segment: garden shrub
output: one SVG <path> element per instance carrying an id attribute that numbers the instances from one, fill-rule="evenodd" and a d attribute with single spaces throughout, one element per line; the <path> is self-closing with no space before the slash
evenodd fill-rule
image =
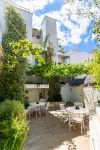
<path id="1" fill-rule="evenodd" d="M 22 150 L 24 140 L 26 136 L 28 128 L 27 126 L 26 115 L 25 117 L 24 107 L 21 103 L 20 101 L 14 101 L 16 100 L 10 101 L 11 100 L 7 100 L 3 102 L 0 105 L 0 150 Z"/>

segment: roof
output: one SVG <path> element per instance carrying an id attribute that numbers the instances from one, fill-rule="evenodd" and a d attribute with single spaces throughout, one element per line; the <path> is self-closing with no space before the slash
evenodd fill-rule
<path id="1" fill-rule="evenodd" d="M 79 86 L 85 83 L 84 82 L 84 81 L 87 75 L 85 73 L 84 75 L 80 75 L 76 76 L 74 80 L 69 84 L 72 86 Z"/>
<path id="2" fill-rule="evenodd" d="M 76 52 L 85 53 L 93 54 L 93 52 L 89 52 L 76 50 L 70 50 L 66 53 L 68 54 L 72 52 Z"/>
<path id="3" fill-rule="evenodd" d="M 11 4 L 17 8 L 19 9 L 27 12 L 33 14 L 29 9 L 23 7 L 16 4 L 10 0 L 8 1 L 2 0 L 0 0 L 9 4 Z"/>
<path id="4" fill-rule="evenodd" d="M 58 52 L 58 55 L 63 56 L 68 56 L 68 54 L 66 53 Z"/>
<path id="5" fill-rule="evenodd" d="M 54 20 L 57 21 L 57 20 L 46 15 L 45 15 L 41 24 L 42 25 L 46 17 Z"/>
<path id="6" fill-rule="evenodd" d="M 75 78 L 69 85 L 73 86 L 77 86 L 84 85 L 84 86 L 93 85 L 95 84 L 95 76 L 91 74 L 90 75 L 84 74 L 83 75 L 79 75 L 75 77 Z"/>

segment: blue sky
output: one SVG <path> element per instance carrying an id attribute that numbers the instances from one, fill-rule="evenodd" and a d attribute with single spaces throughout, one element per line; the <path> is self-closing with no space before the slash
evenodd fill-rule
<path id="1" fill-rule="evenodd" d="M 66 0 L 29 0 L 21 0 L 23 1 L 17 0 L 16 3 L 31 10 L 33 13 L 33 27 L 40 29 L 41 27 L 41 23 L 45 15 L 47 15 L 55 19 L 57 19 L 57 35 L 60 40 L 60 44 L 64 47 L 65 51 L 72 50 L 77 50 L 91 52 L 95 48 L 97 44 L 94 39 L 95 37 L 95 35 L 88 32 L 87 31 L 88 26 L 89 28 L 90 22 L 90 21 L 88 17 L 80 18 L 76 15 L 76 9 L 77 5 L 72 5 L 65 3 Z M 69 16 L 71 17 L 68 16 L 69 10 L 71 11 L 73 15 Z M 86 6 L 85 8 L 82 4 L 82 8 L 85 12 Z"/>

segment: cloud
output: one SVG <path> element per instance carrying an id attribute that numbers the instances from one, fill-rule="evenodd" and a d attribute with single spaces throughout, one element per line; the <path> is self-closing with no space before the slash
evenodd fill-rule
<path id="1" fill-rule="evenodd" d="M 43 20 L 44 16 L 45 15 L 38 16 L 34 14 L 36 13 L 34 13 L 32 18 L 33 22 L 32 20 L 32 26 L 35 28 L 40 29 L 41 28 L 41 24 Z"/>
<path id="2" fill-rule="evenodd" d="M 79 2 L 75 4 L 71 4 L 67 3 L 61 7 L 62 8 L 58 11 L 51 11 L 42 15 L 40 14 L 38 17 L 35 13 L 35 11 L 41 9 L 39 10 L 43 10 L 46 5 L 55 1 L 53 0 L 23 0 L 21 1 L 16 1 L 17 4 L 27 8 L 31 10 L 33 13 L 33 27 L 36 28 L 40 29 L 41 28 L 41 24 L 45 15 L 49 15 L 48 16 L 57 20 L 57 37 L 60 38 L 59 43 L 63 46 L 65 46 L 72 43 L 73 44 L 78 44 L 83 40 L 82 37 L 84 35 L 86 35 L 87 31 L 87 29 L 89 26 L 91 22 L 91 18 L 87 18 L 89 17 L 87 15 L 84 15 L 80 17 L 80 14 L 78 14 L 80 11 L 81 9 L 81 13 L 85 14 L 83 13 L 85 12 L 86 14 L 88 13 L 89 9 L 89 7 L 87 3 L 81 5 L 82 2 Z M 87 43 L 89 39 L 89 37 L 86 37 L 84 40 L 85 43 Z M 93 11 L 95 11 L 95 7 L 94 6 L 90 9 Z M 62 25 L 66 26 L 65 27 L 62 31 Z M 91 40 L 95 39 L 94 38 L 94 35 L 93 34 Z"/>
<path id="3" fill-rule="evenodd" d="M 73 35 L 70 40 L 71 43 L 75 44 L 79 44 L 82 40 L 83 39 L 77 36 L 78 35 Z"/>
<path id="4" fill-rule="evenodd" d="M 92 35 L 91 40 L 95 40 L 96 36 L 93 32 Z"/>
<path id="5" fill-rule="evenodd" d="M 84 40 L 85 43 L 88 43 L 90 36 L 87 36 Z"/>
<path id="6" fill-rule="evenodd" d="M 16 4 L 27 9 L 28 9 L 33 12 L 34 11 L 38 10 L 42 10 L 48 3 L 53 3 L 54 0 L 21 0 L 23 1 L 19 0 L 15 2 L 17 3 Z"/>

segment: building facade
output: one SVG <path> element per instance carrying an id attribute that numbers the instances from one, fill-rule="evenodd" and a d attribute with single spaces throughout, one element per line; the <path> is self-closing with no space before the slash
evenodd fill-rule
<path id="1" fill-rule="evenodd" d="M 47 44 L 47 48 L 49 45 L 49 43 L 51 43 L 53 47 L 54 51 L 53 62 L 58 65 L 60 64 L 64 64 L 73 63 L 71 64 L 83 63 L 89 59 L 92 61 L 93 61 L 93 53 L 79 51 L 75 50 L 71 50 L 67 52 L 63 53 L 58 51 L 57 46 L 58 48 L 57 41 L 57 33 L 56 20 L 51 18 L 47 16 L 45 16 L 41 25 L 41 32 L 35 29 L 33 29 L 33 35 L 37 35 L 35 36 L 33 36 L 32 39 L 33 43 L 36 43 L 43 44 L 44 40 L 45 42 L 45 38 L 48 34 L 49 36 L 49 38 Z M 34 63 L 32 64 L 35 64 L 35 60 Z"/>
<path id="2" fill-rule="evenodd" d="M 32 13 L 29 11 L 21 7 L 20 7 L 13 3 L 5 1 L 6 0 L 0 0 L 0 43 L 2 43 L 2 38 L 4 34 L 6 31 L 6 26 L 5 17 L 6 7 L 10 5 L 11 4 L 15 6 L 15 8 L 20 14 L 24 20 L 25 26 L 26 26 L 27 34 L 27 39 L 31 41 L 32 41 Z"/>

